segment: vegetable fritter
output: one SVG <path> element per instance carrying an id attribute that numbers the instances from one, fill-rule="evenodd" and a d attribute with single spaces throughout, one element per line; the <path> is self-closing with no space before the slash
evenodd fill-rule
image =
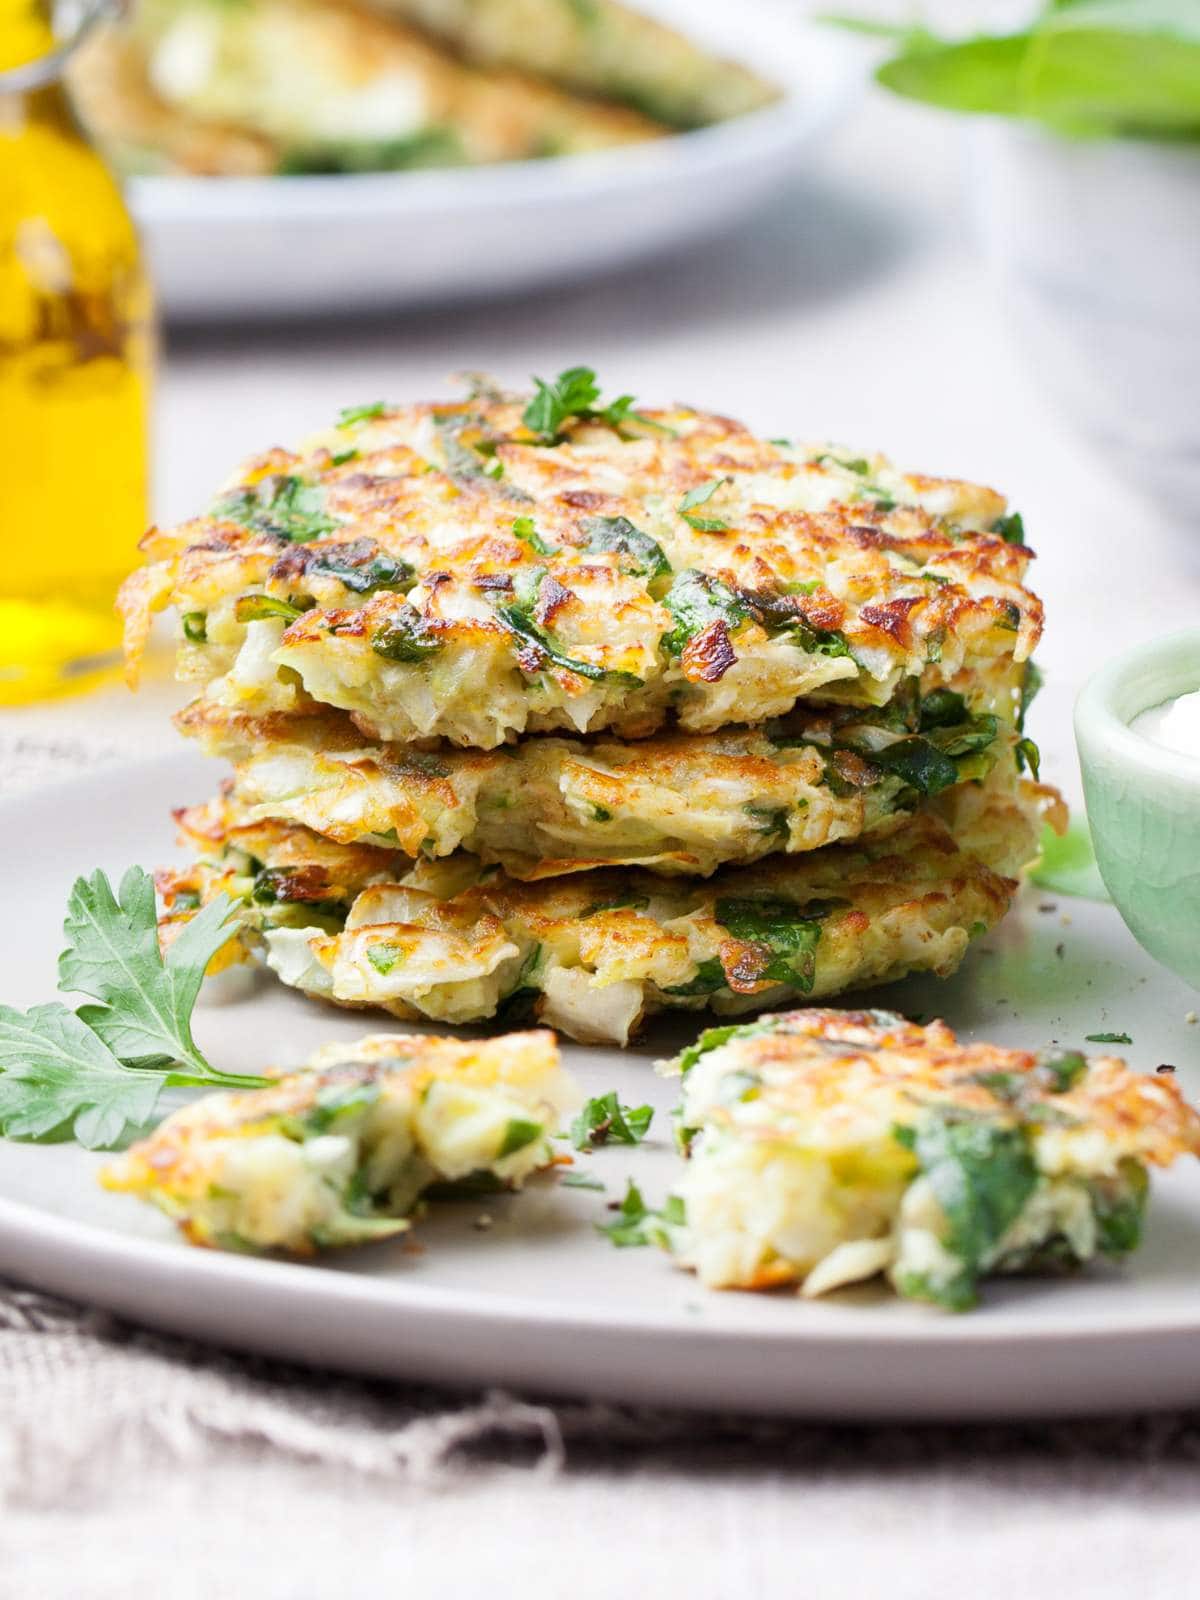
<path id="1" fill-rule="evenodd" d="M 707 735 L 669 735 L 633 743 L 540 737 L 492 752 L 370 744 L 344 716 L 251 717 L 201 699 L 176 718 L 181 731 L 197 738 L 206 752 L 236 761 L 234 796 L 251 821 L 273 818 L 302 824 L 340 843 L 368 842 L 399 848 L 411 856 L 442 857 L 461 847 L 502 865 L 513 878 L 531 879 L 619 864 L 642 865 L 662 874 L 707 875 L 723 863 L 750 862 L 774 852 L 796 853 L 893 828 L 924 800 L 986 775 L 1012 744 L 993 715 L 970 716 L 961 697 L 943 693 L 869 715 L 849 709 L 796 715 L 762 729 L 734 729 Z"/>
<path id="2" fill-rule="evenodd" d="M 399 853 L 364 845 L 338 845 L 295 824 L 248 820 L 228 798 L 179 814 L 184 837 L 202 856 L 196 867 L 159 875 L 167 931 L 215 893 L 225 890 L 243 907 L 245 945 L 290 985 L 344 1005 L 383 1007 L 396 1015 L 459 1023 L 534 1015 L 578 1040 L 626 1043 L 648 1014 L 665 1009 L 755 1011 L 798 995 L 822 996 L 924 970 L 946 975 L 958 966 L 972 938 L 993 926 L 1008 908 L 1017 885 L 1012 875 L 1036 855 L 1038 795 L 1010 778 L 1008 784 L 966 785 L 958 814 L 919 813 L 890 836 L 719 871 L 706 881 L 662 877 L 627 867 L 520 884 L 465 853 L 413 866 Z"/>
<path id="3" fill-rule="evenodd" d="M 961 1042 L 941 1021 L 924 1028 L 889 1013 L 810 1010 L 707 1032 L 672 1064 L 685 1075 L 679 1129 L 691 1157 L 659 1229 L 680 1260 L 712 1287 L 763 1288 L 797 1282 L 808 1296 L 884 1273 L 898 1294 L 960 1311 L 975 1303 L 978 1281 L 989 1274 L 1076 1266 L 1098 1256 L 1120 1257 L 1138 1246 L 1150 1164 L 1166 1167 L 1180 1154 L 1200 1155 L 1200 1119 L 1168 1076 L 1135 1074 L 1116 1058 L 1056 1049 L 1036 1053 Z"/>
<path id="4" fill-rule="evenodd" d="M 579 1098 L 561 1070 L 553 1034 L 536 1030 L 475 1043 L 424 1036 L 381 1035 L 321 1048 L 305 1069 L 289 1073 L 268 1088 L 208 1095 L 167 1118 L 151 1135 L 111 1163 L 102 1174 L 106 1187 L 144 1197 L 176 1219 L 192 1243 L 242 1250 L 281 1250 L 305 1254 L 330 1246 L 362 1244 L 406 1231 L 422 1194 L 436 1183 L 518 1188 L 530 1174 L 553 1163 L 552 1136 Z"/>
<path id="5" fill-rule="evenodd" d="M 776 97 L 776 90 L 739 63 L 714 58 L 699 46 L 661 22 L 615 0 L 375 0 L 380 9 L 426 29 L 472 61 L 537 73 L 586 93 L 633 104 L 665 122 L 691 128 L 759 108 Z"/>
<path id="6" fill-rule="evenodd" d="M 623 106 L 585 99 L 514 71 L 480 70 L 446 54 L 420 33 L 355 5 L 312 0 L 140 0 L 129 16 L 88 44 L 73 71 L 73 87 L 83 115 L 117 162 L 128 170 L 218 175 L 395 170 L 528 159 L 613 147 L 657 138 L 667 131 L 662 124 Z"/>
<path id="7" fill-rule="evenodd" d="M 670 720 L 695 733 L 787 715 L 798 702 L 882 707 L 910 690 L 962 694 L 969 712 L 1016 721 L 1028 658 L 1041 632 L 1041 603 L 1021 584 L 1030 556 L 999 494 L 968 484 L 899 473 L 884 459 L 761 440 L 735 422 L 687 408 L 638 411 L 626 395 L 603 406 L 587 369 L 574 369 L 526 402 L 482 393 L 462 404 L 358 407 L 299 452 L 275 449 L 249 463 L 203 517 L 145 538 L 148 565 L 123 588 L 129 667 L 135 671 L 153 612 L 171 604 L 180 616 L 179 674 L 207 684 L 211 701 L 251 715 L 310 710 L 314 702 L 347 710 L 367 738 L 391 741 L 443 738 L 455 744 L 490 749 L 530 732 L 601 732 L 642 739 Z"/>

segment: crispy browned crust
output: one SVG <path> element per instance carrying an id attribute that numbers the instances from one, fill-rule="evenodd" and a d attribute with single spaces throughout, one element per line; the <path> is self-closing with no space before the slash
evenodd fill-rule
<path id="1" fill-rule="evenodd" d="M 1046 1054 L 961 1039 L 941 1020 L 923 1026 L 883 1012 L 812 1009 L 772 1017 L 768 1030 L 735 1038 L 730 1044 L 739 1070 L 762 1071 L 761 1104 L 779 1116 L 781 1127 L 794 1117 L 829 1130 L 843 1114 L 852 1121 L 866 1104 L 900 1094 L 914 1105 L 1007 1122 L 1036 1121 L 1041 1107 L 1052 1124 L 1070 1122 L 1095 1132 L 1116 1152 L 1112 1161 L 1128 1156 L 1165 1167 L 1182 1154 L 1200 1155 L 1200 1113 L 1187 1102 L 1170 1075 L 1135 1073 L 1117 1056 L 1093 1056 L 1068 1090 L 1045 1065 Z M 779 1134 L 769 1115 L 754 1130 L 739 1128 L 740 1136 L 770 1140 Z M 719 1106 L 710 1114 L 713 1121 L 723 1120 Z"/>

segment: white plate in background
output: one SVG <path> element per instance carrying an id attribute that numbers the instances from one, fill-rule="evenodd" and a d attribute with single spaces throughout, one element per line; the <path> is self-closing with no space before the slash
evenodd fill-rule
<path id="1" fill-rule="evenodd" d="M 163 312 L 170 320 L 262 319 L 365 311 L 503 294 L 585 277 L 687 240 L 709 238 L 731 227 L 792 176 L 863 73 L 856 45 L 827 29 L 806 26 L 770 0 L 739 0 L 738 5 L 690 6 L 678 0 L 643 0 L 642 9 L 670 20 L 720 54 L 744 61 L 781 86 L 781 101 L 728 122 L 639 146 L 566 158 L 456 169 L 354 175 L 247 178 L 145 177 L 129 181 L 128 198 L 141 228 Z"/>
<path id="2" fill-rule="evenodd" d="M 794 1296 L 707 1292 L 656 1249 L 616 1249 L 593 1230 L 631 1175 L 656 1205 L 676 1172 L 668 1114 L 674 1087 L 653 1075 L 651 1063 L 699 1030 L 703 1017 L 664 1028 L 631 1052 L 566 1046 L 567 1063 L 590 1094 L 616 1087 L 624 1100 L 659 1107 L 648 1144 L 579 1158 L 607 1185 L 607 1196 L 535 1180 L 523 1195 L 445 1204 L 403 1240 L 305 1265 L 192 1249 L 146 1204 L 99 1190 L 94 1175 L 103 1159 L 69 1145 L 42 1147 L 0 1141 L 0 1273 L 184 1335 L 351 1371 L 632 1401 L 837 1418 L 964 1418 L 1064 1414 L 1200 1404 L 1200 1169 L 1192 1162 L 1154 1179 L 1146 1244 L 1126 1267 L 1093 1269 L 1074 1278 L 1012 1280 L 987 1286 L 980 1310 L 960 1317 L 900 1301 L 871 1286 L 809 1303 Z M 942 1015 L 967 1034 L 1009 1044 L 1079 1043 L 1087 1032 L 1128 1030 L 1136 1064 L 1177 1063 L 1185 1090 L 1200 1090 L 1200 1033 L 1185 1021 L 1195 996 L 1140 951 L 1111 907 L 1053 899 L 1030 889 L 1005 925 L 977 944 L 955 980 L 909 980 L 874 997 L 912 1015 Z M 5 1000 L 23 1007 L 52 998 L 67 890 L 77 873 L 171 859 L 170 807 L 210 793 L 221 769 L 188 752 L 150 764 L 103 772 L 2 804 Z M 319 1042 L 402 1027 L 384 1016 L 338 1012 L 247 974 L 245 983 L 210 987 L 196 1014 L 199 1042 L 224 1068 L 301 1062 Z M 473 1225 L 483 1210 L 495 1220 L 485 1232 Z"/>

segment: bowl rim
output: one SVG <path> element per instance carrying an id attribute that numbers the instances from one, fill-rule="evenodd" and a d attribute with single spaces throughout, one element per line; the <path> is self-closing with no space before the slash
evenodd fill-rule
<path id="1" fill-rule="evenodd" d="M 1075 701 L 1074 725 L 1081 763 L 1086 765 L 1085 747 L 1090 738 L 1103 745 L 1106 752 L 1139 769 L 1161 778 L 1184 780 L 1200 789 L 1200 753 L 1192 755 L 1162 746 L 1132 728 L 1131 723 L 1144 712 L 1179 695 L 1200 690 L 1200 628 L 1190 628 L 1147 641 L 1117 655 L 1089 679 Z M 1121 698 L 1140 682 L 1147 694 L 1135 694 L 1132 709 Z M 1166 690 L 1152 676 L 1157 671 L 1165 674 Z"/>

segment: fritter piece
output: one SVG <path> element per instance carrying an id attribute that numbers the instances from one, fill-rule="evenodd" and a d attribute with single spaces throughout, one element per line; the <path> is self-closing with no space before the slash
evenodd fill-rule
<path id="1" fill-rule="evenodd" d="M 617 864 L 651 866 L 657 873 L 707 875 L 724 863 L 748 863 L 774 852 L 796 853 L 893 828 L 924 799 L 986 775 L 1012 744 L 993 715 L 970 716 L 961 697 L 944 694 L 867 715 L 850 709 L 798 715 L 762 730 L 736 729 L 713 734 L 664 736 L 634 743 L 539 737 L 493 752 L 369 744 L 345 717 L 333 716 L 255 718 L 200 699 L 178 716 L 177 725 L 207 752 L 236 761 L 234 797 L 250 821 L 270 818 L 299 823 L 337 842 L 390 845 L 412 856 L 442 857 L 462 846 L 524 881 Z"/>
<path id="2" fill-rule="evenodd" d="M 412 22 L 444 40 L 452 49 L 479 63 L 534 72 L 588 94 L 597 94 L 633 105 L 666 122 L 686 129 L 752 111 L 776 98 L 779 91 L 740 63 L 717 59 L 674 29 L 614 0 L 374 0 L 380 10 Z"/>
<path id="3" fill-rule="evenodd" d="M 961 1042 L 941 1021 L 923 1028 L 887 1012 L 809 1010 L 765 1018 L 755 1024 L 711 1030 L 672 1063 L 684 1076 L 680 1124 L 690 1159 L 665 1213 L 664 1232 L 679 1260 L 712 1287 L 764 1288 L 796 1282 L 810 1296 L 884 1273 L 898 1294 L 959 1311 L 975 1304 L 978 1280 L 993 1273 L 1074 1267 L 1098 1256 L 1120 1257 L 1138 1246 L 1150 1164 L 1167 1167 L 1179 1154 L 1200 1155 L 1200 1118 L 1169 1077 L 1134 1074 L 1117 1058 L 1057 1049 L 1036 1053 Z"/>
<path id="4" fill-rule="evenodd" d="M 212 700 L 257 715 L 331 705 L 349 712 L 365 736 L 390 742 L 437 738 L 489 749 L 529 732 L 598 732 L 643 739 L 672 719 L 692 733 L 787 715 L 798 702 L 883 707 L 916 679 L 921 695 L 944 689 L 964 695 L 970 710 L 1015 721 L 1028 658 L 1041 632 L 1041 603 L 1021 585 L 1029 557 L 999 494 L 967 484 L 900 474 L 884 460 L 760 440 L 734 422 L 686 408 L 566 421 L 552 443 L 522 420 L 522 402 L 480 397 L 463 404 L 363 408 L 298 454 L 276 449 L 248 464 L 206 516 L 142 541 L 150 562 L 122 590 L 131 673 L 135 670 L 153 612 L 171 604 L 181 616 L 179 675 L 209 684 Z"/>
<path id="5" fill-rule="evenodd" d="M 268 964 L 285 983 L 339 1004 L 381 1007 L 400 1017 L 459 1023 L 533 1016 L 578 1040 L 625 1044 L 653 1011 L 710 1008 L 722 1014 L 759 1010 L 798 995 L 822 996 L 924 970 L 947 975 L 958 966 L 972 937 L 992 927 L 1007 910 L 1017 886 L 1011 875 L 1037 854 L 1036 810 L 1027 792 L 992 792 L 959 843 L 941 818 L 921 812 L 888 837 L 722 870 L 706 881 L 662 877 L 634 869 L 614 869 L 523 884 L 465 854 L 412 867 L 400 856 L 391 876 L 379 872 L 380 851 L 360 845 L 336 846 L 293 824 L 244 821 L 229 799 L 180 815 L 184 835 L 203 842 L 197 867 L 160 876 L 167 926 L 222 889 L 243 906 L 245 948 Z M 987 856 L 971 848 L 977 835 Z"/>
<path id="6" fill-rule="evenodd" d="M 281 1250 L 305 1255 L 329 1246 L 356 1245 L 406 1232 L 420 1198 L 433 1184 L 463 1184 L 517 1189 L 530 1174 L 553 1163 L 552 1137 L 577 1096 L 561 1070 L 553 1034 L 536 1030 L 483 1041 L 460 1041 L 427 1036 L 380 1035 L 320 1049 L 305 1069 L 288 1073 L 270 1088 L 207 1095 L 167 1118 L 153 1133 L 103 1169 L 104 1186 L 149 1200 L 177 1221 L 191 1243 L 237 1250 Z"/>
<path id="7" fill-rule="evenodd" d="M 479 70 L 446 55 L 419 33 L 353 4 L 306 0 L 140 0 L 129 18 L 89 43 L 73 73 L 73 86 L 84 117 L 118 162 L 130 169 L 224 175 L 389 170 L 521 160 L 569 154 L 655 139 L 666 131 L 661 124 L 623 106 L 582 99 L 516 72 Z"/>

